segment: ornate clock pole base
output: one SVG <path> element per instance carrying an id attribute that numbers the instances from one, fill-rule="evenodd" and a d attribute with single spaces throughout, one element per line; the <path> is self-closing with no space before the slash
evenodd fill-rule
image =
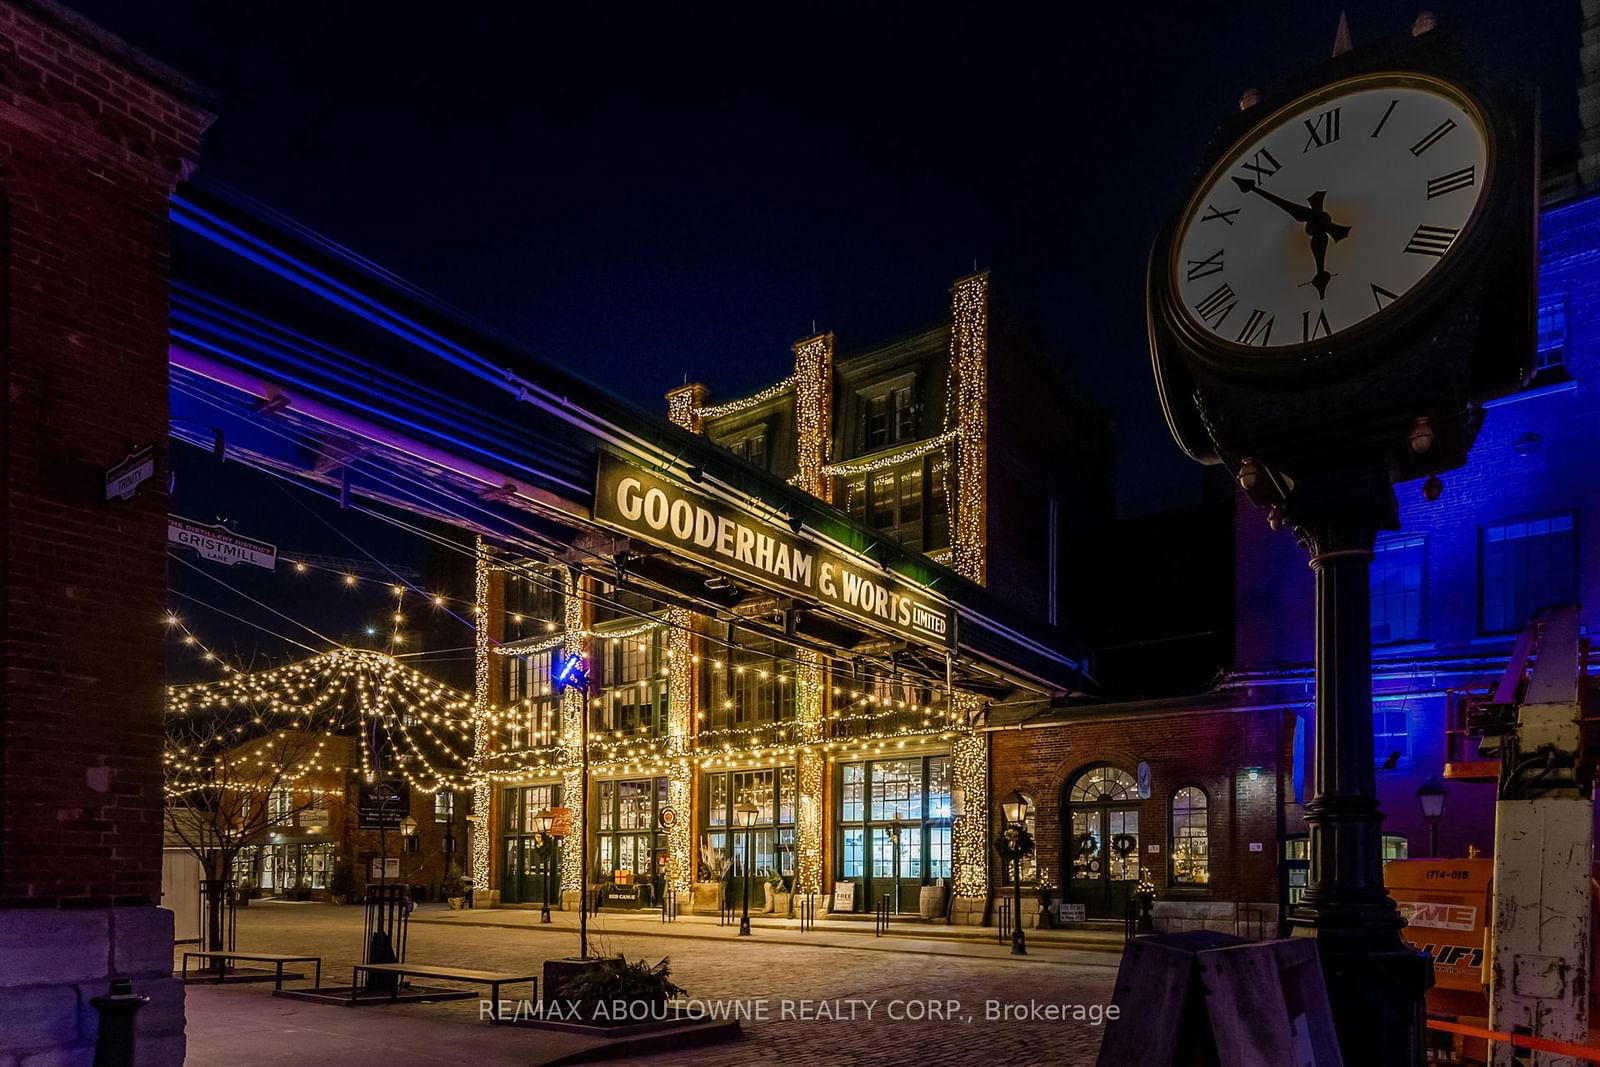
<path id="1" fill-rule="evenodd" d="M 1381 814 L 1377 800 L 1372 725 L 1369 569 L 1378 530 L 1398 528 L 1396 504 L 1388 470 L 1380 461 L 1301 477 L 1282 506 L 1286 520 L 1310 555 L 1316 582 L 1316 656 L 1315 797 L 1305 806 L 1310 832 L 1310 881 L 1298 908 L 1289 916 L 1296 936 L 1316 937 L 1344 1062 L 1369 1066 L 1423 1064 L 1424 994 L 1432 984 L 1431 959 L 1408 948 L 1398 935 L 1404 924 L 1382 881 Z"/>

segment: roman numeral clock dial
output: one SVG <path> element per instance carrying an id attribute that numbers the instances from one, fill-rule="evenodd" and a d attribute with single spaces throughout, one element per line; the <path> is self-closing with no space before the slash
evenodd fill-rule
<path id="1" fill-rule="evenodd" d="M 1471 104 L 1440 83 L 1413 76 L 1378 76 L 1348 82 L 1301 100 L 1268 119 L 1231 150 L 1205 180 L 1185 212 L 1173 248 L 1170 276 L 1178 303 L 1193 328 L 1230 347 L 1267 351 L 1323 343 L 1404 301 L 1409 293 L 1446 259 L 1474 217 L 1486 181 L 1487 145 L 1484 123 Z"/>

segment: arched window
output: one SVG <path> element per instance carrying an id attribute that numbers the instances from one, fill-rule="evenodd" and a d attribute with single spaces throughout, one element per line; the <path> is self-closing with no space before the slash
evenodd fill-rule
<path id="1" fill-rule="evenodd" d="M 1170 827 L 1171 882 L 1175 885 L 1203 885 L 1209 882 L 1209 839 L 1207 817 L 1208 798 L 1204 790 L 1197 786 L 1181 786 L 1172 793 L 1170 804 Z"/>
<path id="2" fill-rule="evenodd" d="M 1104 765 L 1087 769 L 1073 782 L 1069 795 L 1070 803 L 1079 804 L 1096 803 L 1106 801 L 1135 801 L 1139 800 L 1137 783 L 1132 775 L 1115 767 Z"/>

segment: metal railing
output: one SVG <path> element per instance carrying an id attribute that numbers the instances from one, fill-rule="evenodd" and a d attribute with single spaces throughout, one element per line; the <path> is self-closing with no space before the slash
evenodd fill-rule
<path id="1" fill-rule="evenodd" d="M 661 906 L 661 919 L 663 923 L 675 922 L 678 917 L 678 893 L 670 886 L 665 886 L 663 892 Z"/>
<path id="2" fill-rule="evenodd" d="M 1012 900 L 1007 897 L 1000 897 L 996 909 L 996 935 L 998 943 L 1003 944 L 1008 943 L 1012 935 Z"/>
<path id="3" fill-rule="evenodd" d="M 890 894 L 883 894 L 878 901 L 875 914 L 875 936 L 880 937 L 885 935 L 888 931 L 890 919 L 891 898 Z"/>
<path id="4" fill-rule="evenodd" d="M 806 931 L 814 929 L 816 921 L 816 902 L 815 895 L 811 893 L 806 893 L 801 896 L 799 909 L 800 929 Z"/>

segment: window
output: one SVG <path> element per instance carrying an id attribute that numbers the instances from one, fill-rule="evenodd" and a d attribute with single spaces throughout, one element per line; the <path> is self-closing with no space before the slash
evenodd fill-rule
<path id="1" fill-rule="evenodd" d="M 863 401 L 863 432 L 862 451 L 871 451 L 917 438 L 920 409 L 913 385 L 903 385 L 866 397 Z"/>
<path id="2" fill-rule="evenodd" d="M 1024 827 L 1037 844 L 1037 808 L 1033 797 L 1026 794 L 1020 794 L 1025 803 L 1023 821 Z M 1037 877 L 1038 852 L 1036 847 L 1034 852 L 1021 859 L 1019 870 L 1021 882 L 1025 885 L 1035 882 Z M 1011 885 L 1011 864 L 1003 862 L 1000 866 L 1000 882 L 1004 885 Z"/>
<path id="3" fill-rule="evenodd" d="M 882 879 L 886 884 L 895 874 L 897 855 L 899 876 L 909 884 L 952 876 L 951 802 L 952 760 L 948 754 L 840 764 L 837 772 L 838 874 L 845 879 Z M 865 896 L 858 897 L 859 905 L 870 908 L 872 902 Z M 898 824 L 900 837 L 897 849 L 892 838 Z M 885 888 L 875 883 L 874 893 Z"/>
<path id="4" fill-rule="evenodd" d="M 780 768 L 716 773 L 705 775 L 706 821 L 708 827 L 724 827 L 734 824 L 733 809 L 744 802 L 754 805 L 758 812 L 749 836 L 751 873 L 762 878 L 774 872 L 787 878 L 794 875 L 795 769 L 792 765 Z M 745 834 L 736 831 L 732 836 L 735 862 L 742 866 L 745 859 Z M 727 847 L 728 835 L 724 830 L 708 834 L 712 848 L 722 852 Z"/>
<path id="5" fill-rule="evenodd" d="M 267 813 L 268 822 L 275 824 L 282 823 L 292 820 L 294 813 L 293 795 L 287 790 L 276 789 L 271 791 L 268 796 Z"/>
<path id="6" fill-rule="evenodd" d="M 1373 712 L 1374 754 L 1379 765 L 1389 764 L 1391 760 L 1406 759 L 1409 755 L 1409 740 L 1407 714 L 1403 708 L 1396 710 L 1386 710 L 1378 706 Z"/>
<path id="7" fill-rule="evenodd" d="M 785 663 L 793 654 L 791 647 L 745 634 L 740 635 L 726 662 L 708 657 L 702 661 L 702 690 L 706 703 L 706 729 L 717 730 L 792 722 L 794 714 L 794 686 Z"/>
<path id="8" fill-rule="evenodd" d="M 1564 300 L 1540 305 L 1537 315 L 1537 341 L 1533 367 L 1536 377 L 1564 367 L 1567 342 L 1566 308 Z"/>
<path id="9" fill-rule="evenodd" d="M 767 469 L 767 431 L 763 428 L 742 438 L 730 442 L 727 447 L 734 455 L 762 469 Z"/>
<path id="10" fill-rule="evenodd" d="M 442 789 L 435 793 L 435 823 L 448 823 L 453 821 L 455 807 L 454 802 L 454 793 L 448 790 Z"/>
<path id="11" fill-rule="evenodd" d="M 414 833 L 409 835 L 405 836 L 405 851 L 413 854 L 421 852 L 421 840 L 420 835 Z"/>
<path id="12" fill-rule="evenodd" d="M 667 804 L 667 778 L 661 777 L 599 782 L 597 802 L 598 814 L 595 842 L 596 874 L 599 881 L 611 880 L 620 871 L 628 872 L 637 879 L 652 881 L 665 873 L 664 833 L 659 826 L 659 811 Z"/>
<path id="13" fill-rule="evenodd" d="M 1209 882 L 1208 834 L 1207 813 L 1208 797 L 1198 786 L 1183 786 L 1173 792 L 1171 800 L 1171 882 L 1177 885 L 1203 885 Z"/>
<path id="14" fill-rule="evenodd" d="M 1481 569 L 1481 630 L 1486 633 L 1500 633 L 1521 630 L 1538 609 L 1575 600 L 1577 585 L 1576 543 L 1573 516 L 1565 515 L 1485 527 L 1482 532 L 1480 563 Z"/>
<path id="15" fill-rule="evenodd" d="M 928 457 L 911 460 L 901 465 L 839 483 L 835 491 L 846 513 L 856 520 L 893 536 L 905 547 L 914 551 L 934 552 L 949 545 L 949 520 L 946 482 L 948 461 L 941 453 Z"/>
<path id="16" fill-rule="evenodd" d="M 1284 839 L 1283 844 L 1283 863 L 1285 875 L 1286 903 L 1291 907 L 1298 905 L 1309 883 L 1309 838 L 1305 835 L 1298 835 Z"/>
<path id="17" fill-rule="evenodd" d="M 626 735 L 648 736 L 658 732 L 665 719 L 668 688 L 662 665 L 661 631 L 629 636 L 604 638 L 604 645 L 597 644 L 595 656 L 599 668 L 600 702 L 606 717 L 606 729 Z"/>
<path id="18" fill-rule="evenodd" d="M 1423 636 L 1422 613 L 1425 566 L 1424 538 L 1418 536 L 1390 538 L 1379 542 L 1375 547 L 1371 573 L 1371 638 L 1374 643 L 1414 640 Z"/>
<path id="19" fill-rule="evenodd" d="M 558 744 L 560 728 L 560 702 L 550 682 L 553 651 L 529 654 L 504 656 L 507 672 L 507 695 L 511 708 L 507 731 L 511 750 Z"/>
<path id="20" fill-rule="evenodd" d="M 1381 847 L 1382 861 L 1386 864 L 1391 860 L 1408 858 L 1409 842 L 1405 836 L 1390 834 L 1384 834 L 1381 838 Z"/>

